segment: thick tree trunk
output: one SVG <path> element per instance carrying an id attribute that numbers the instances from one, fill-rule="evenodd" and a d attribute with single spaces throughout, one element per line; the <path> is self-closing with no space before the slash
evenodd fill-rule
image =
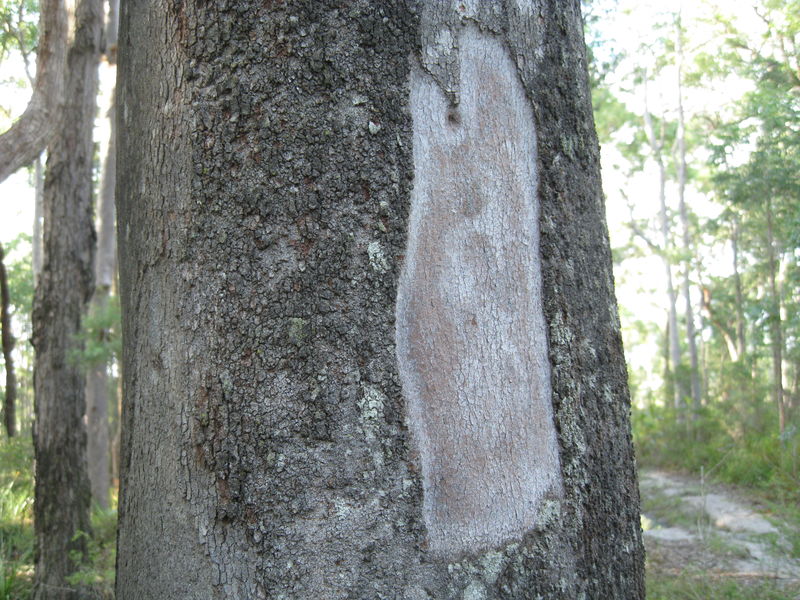
<path id="1" fill-rule="evenodd" d="M 97 73 L 102 16 L 101 3 L 97 0 L 81 0 L 76 7 L 76 34 L 68 55 L 68 102 L 64 108 L 63 125 L 48 152 L 44 196 L 43 266 L 36 290 L 33 317 L 33 342 L 36 354 L 34 381 L 36 410 L 34 441 L 36 464 L 35 509 L 34 514 L 37 545 L 35 599 L 80 598 L 80 591 L 72 589 L 64 578 L 78 567 L 69 553 L 86 551 L 85 537 L 77 534 L 89 531 L 90 490 L 86 467 L 86 432 L 84 422 L 85 373 L 70 354 L 80 350 L 75 340 L 87 302 L 91 294 L 94 235 L 92 219 L 92 196 L 93 126 L 96 109 Z"/>
<path id="2" fill-rule="evenodd" d="M 5 255 L 2 245 L 0 245 L 0 334 L 5 374 L 5 391 L 3 405 L 3 418 L 6 433 L 8 437 L 13 437 L 16 433 L 16 379 L 13 352 L 15 341 L 11 328 L 10 301 L 7 273 L 4 262 Z"/>
<path id="3" fill-rule="evenodd" d="M 120 600 L 199 598 L 643 598 L 643 565 L 625 369 L 615 303 L 578 2 L 384 3 L 251 3 L 240 0 L 218 5 L 123 4 L 120 38 L 120 166 L 118 198 L 125 393 L 117 593 Z"/>

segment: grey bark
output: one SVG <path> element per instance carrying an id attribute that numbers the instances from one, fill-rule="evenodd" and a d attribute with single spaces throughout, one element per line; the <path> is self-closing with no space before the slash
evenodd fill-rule
<path id="1" fill-rule="evenodd" d="M 87 372 L 86 401 L 88 437 L 87 458 L 93 499 L 103 509 L 109 508 L 109 490 L 111 483 L 111 452 L 109 406 L 115 396 L 108 373 L 108 364 L 102 363 L 91 367 Z M 95 287 L 89 311 L 102 312 L 107 309 L 116 271 L 116 218 L 114 189 L 116 181 L 116 114 L 113 93 L 107 114 L 110 124 L 109 138 L 103 165 L 97 210 L 99 223 L 97 246 L 95 257 Z M 118 3 L 112 0 L 106 17 L 105 40 L 105 54 L 109 64 L 115 64 L 116 58 Z M 103 331 L 99 334 L 105 337 L 107 332 Z"/>
<path id="2" fill-rule="evenodd" d="M 40 35 L 37 59 L 36 79 L 31 99 L 24 113 L 10 128 L 0 136 L 0 183 L 20 168 L 30 164 L 41 154 L 57 129 L 65 96 L 65 76 L 67 56 L 67 44 L 69 20 L 64 0 L 43 0 L 40 9 L 39 31 Z"/>
<path id="3" fill-rule="evenodd" d="M 643 598 L 643 558 L 629 421 L 629 399 L 612 280 L 578 2 L 409 3 L 252 3 L 236 1 L 214 6 L 154 2 L 122 5 L 120 38 L 118 219 L 124 350 L 124 395 L 117 595 L 118 599 L 230 598 Z M 435 207 L 445 243 L 467 230 L 473 243 L 451 247 L 479 264 L 486 286 L 514 292 L 515 271 L 485 271 L 507 254 L 518 258 L 525 245 L 507 233 L 495 240 L 480 233 L 482 226 L 504 220 L 518 226 L 495 196 L 506 184 L 526 216 L 538 204 L 539 253 L 540 297 L 522 295 L 541 316 L 548 343 L 528 356 L 549 368 L 549 393 L 530 389 L 547 407 L 514 415 L 541 442 L 553 431 L 557 471 L 531 484 L 540 493 L 529 521 L 484 521 L 462 531 L 459 510 L 482 510 L 452 482 L 468 471 L 467 485 L 491 480 L 494 465 L 537 459 L 508 438 L 484 456 L 465 450 L 486 427 L 460 414 L 454 433 L 435 423 L 436 406 L 422 402 L 401 378 L 395 332 L 401 271 L 417 283 L 403 257 L 415 252 L 419 272 L 446 286 L 468 282 L 443 281 L 449 246 L 428 258 L 411 242 L 425 196 L 419 159 L 429 140 L 449 178 L 434 181 L 446 198 L 464 190 L 453 216 Z M 523 98 L 515 117 L 535 124 L 535 149 L 512 168 L 534 159 L 537 187 L 517 189 L 517 172 L 496 168 L 504 152 L 519 156 L 513 142 L 497 143 L 489 165 L 468 162 L 483 152 L 472 141 L 514 125 L 467 109 L 473 102 L 506 110 L 509 97 Z M 484 323 L 486 307 L 477 305 L 472 319 L 436 324 L 432 330 L 454 354 L 473 350 L 452 342 L 475 326 L 484 333 L 472 357 L 501 357 L 507 305 L 497 304 L 497 322 Z M 425 373 L 422 398 L 451 387 L 459 372 Z M 497 74 L 488 69 L 476 91 L 467 70 L 482 72 L 481 43 L 490 57 L 501 51 Z M 407 342 L 421 362 L 431 357 L 416 341 L 413 317 Z M 410 86 L 433 100 L 413 110 Z M 461 538 L 441 542 L 434 531 L 457 531 Z M 535 277 L 523 270 L 518 280 L 536 287 Z M 514 372 L 486 374 L 508 383 Z M 432 463 L 445 482 L 429 481 Z M 497 189 L 481 189 L 483 171 Z M 492 421 L 501 433 L 518 425 Z M 493 221 L 485 212 L 496 209 L 506 216 Z M 437 435 L 437 444 L 422 444 L 423 435 Z M 521 365 L 520 379 L 532 374 L 531 365 Z M 461 314 L 452 303 L 439 314 Z M 488 404 L 507 408 L 500 394 Z"/>
<path id="4" fill-rule="evenodd" d="M 34 299 L 33 322 L 35 410 L 34 444 L 36 466 L 34 520 L 36 539 L 36 571 L 34 599 L 69 599 L 83 597 L 83 592 L 69 585 L 65 578 L 79 566 L 70 553 L 85 554 L 87 540 L 79 532 L 89 533 L 90 492 L 86 461 L 85 396 L 85 373 L 71 353 L 81 350 L 76 341 L 85 309 L 93 288 L 92 264 L 95 239 L 92 215 L 93 126 L 96 109 L 97 74 L 102 16 L 102 6 L 98 0 L 81 0 L 75 8 L 76 32 L 68 53 L 67 102 L 64 107 L 63 124 L 48 151 L 44 194 L 43 264 Z"/>

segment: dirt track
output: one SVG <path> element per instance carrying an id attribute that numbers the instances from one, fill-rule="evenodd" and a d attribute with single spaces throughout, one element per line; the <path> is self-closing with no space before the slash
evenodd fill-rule
<path id="1" fill-rule="evenodd" d="M 642 523 L 649 561 L 660 569 L 678 574 L 688 570 L 744 579 L 777 579 L 793 585 L 800 583 L 800 560 L 792 557 L 792 535 L 797 535 L 788 525 L 722 487 L 710 485 L 699 480 L 657 471 L 644 471 L 639 474 L 643 505 Z"/>

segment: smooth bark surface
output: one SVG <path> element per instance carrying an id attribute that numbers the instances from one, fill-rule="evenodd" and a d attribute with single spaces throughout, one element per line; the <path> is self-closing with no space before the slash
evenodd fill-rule
<path id="1" fill-rule="evenodd" d="M 643 557 L 629 421 L 629 403 L 599 176 L 599 155 L 591 117 L 579 2 L 386 3 L 268 2 L 232 1 L 216 5 L 127 3 L 121 8 L 118 208 L 124 351 L 124 403 L 117 599 L 213 598 L 396 598 L 405 600 L 519 598 L 643 598 Z M 489 519 L 484 497 L 469 495 L 484 481 L 503 491 L 502 479 L 539 494 L 518 518 Z M 404 276 L 418 306 L 399 311 L 398 281 L 416 246 L 415 269 Z M 420 282 L 442 306 L 430 313 L 432 328 L 417 320 L 426 298 L 414 295 Z M 486 391 L 467 368 L 482 369 L 514 398 Z M 541 337 L 519 357 L 508 351 L 528 329 Z M 427 243 L 425 211 L 435 214 L 443 244 Z M 426 156 L 441 157 L 443 169 L 422 185 Z M 529 443 L 554 453 L 539 475 Z M 394 343 L 401 314 L 408 332 L 405 360 Z M 512 143 L 515 121 L 536 134 Z M 467 384 L 462 407 L 452 395 L 462 375 Z M 463 511 L 476 511 L 482 522 L 465 529 Z M 455 200 L 451 214 L 439 205 L 442 192 Z M 481 168 L 495 169 L 482 188 Z M 454 529 L 464 536 L 452 544 L 446 537 Z M 415 84 L 422 104 L 412 108 Z M 422 430 L 437 437 L 425 446 Z"/>
<path id="2" fill-rule="evenodd" d="M 0 135 L 0 183 L 20 168 L 30 164 L 40 155 L 56 132 L 65 98 L 65 79 L 69 22 L 65 0 L 43 0 L 40 7 L 39 30 L 40 34 L 37 56 L 36 78 L 32 96 L 25 111 L 9 130 Z"/>
<path id="3" fill-rule="evenodd" d="M 64 108 L 63 125 L 49 149 L 46 168 L 44 195 L 43 264 L 34 299 L 33 324 L 35 406 L 34 446 L 36 463 L 35 492 L 36 574 L 34 598 L 47 600 L 81 598 L 83 593 L 69 585 L 65 578 L 78 567 L 70 552 L 85 553 L 86 537 L 79 534 L 89 532 L 90 492 L 86 461 L 85 394 L 85 375 L 74 353 L 80 351 L 76 338 L 93 286 L 92 264 L 95 239 L 92 216 L 92 172 L 93 150 L 92 136 L 96 105 L 97 74 L 103 6 L 99 0 L 81 0 L 76 7 L 76 35 L 69 51 L 68 101 Z"/>

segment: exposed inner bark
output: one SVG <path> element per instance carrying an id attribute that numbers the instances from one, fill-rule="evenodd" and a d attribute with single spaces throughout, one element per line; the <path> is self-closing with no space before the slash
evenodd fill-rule
<path id="1" fill-rule="evenodd" d="M 550 368 L 541 294 L 536 177 L 536 139 L 532 112 L 512 61 L 499 39 L 471 27 L 464 29 L 456 43 L 459 50 L 459 104 L 453 107 L 432 77 L 418 69 L 412 71 L 411 109 L 414 120 L 415 174 L 407 251 L 397 299 L 397 341 L 400 373 L 411 427 L 419 446 L 424 480 L 424 514 L 432 550 L 462 552 L 518 538 L 535 525 L 542 500 L 548 494 L 561 497 L 561 480 L 550 388 Z"/>

